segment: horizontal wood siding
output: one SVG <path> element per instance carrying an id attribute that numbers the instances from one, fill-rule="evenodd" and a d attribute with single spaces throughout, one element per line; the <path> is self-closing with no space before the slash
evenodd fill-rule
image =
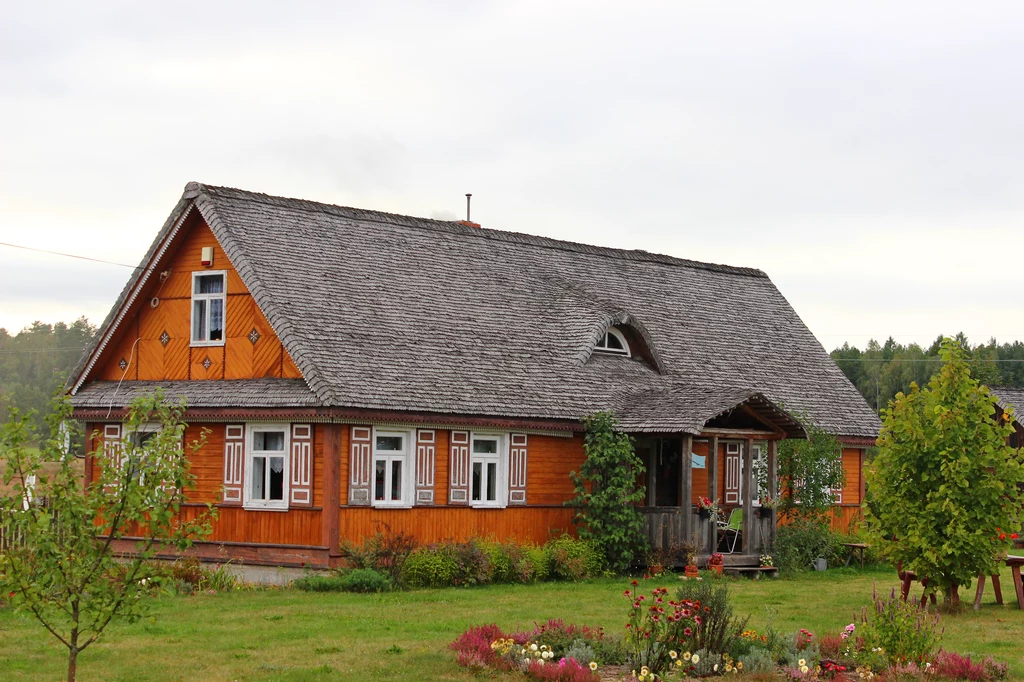
<path id="1" fill-rule="evenodd" d="M 530 435 L 528 441 L 527 487 L 526 486 L 527 505 L 560 505 L 573 497 L 573 488 L 569 475 L 570 471 L 579 470 L 585 458 L 583 447 L 584 439 L 577 433 L 572 438 Z"/>
<path id="2" fill-rule="evenodd" d="M 861 454 L 862 450 L 858 448 L 844 448 L 842 454 L 842 462 L 845 476 L 845 480 L 842 493 L 842 504 L 848 504 L 859 505 L 862 501 L 860 498 L 860 486 L 862 473 L 860 469 Z"/>
<path id="3" fill-rule="evenodd" d="M 476 509 L 464 507 L 424 507 L 394 510 L 363 507 L 346 507 L 339 510 L 339 527 L 342 540 L 357 542 L 389 526 L 392 532 L 402 531 L 413 535 L 422 543 L 451 539 L 462 541 L 473 537 L 494 538 L 498 540 L 514 539 L 523 542 L 541 543 L 564 532 L 572 532 L 572 509 L 555 505 L 555 507 L 511 507 L 504 509 Z"/>
<path id="4" fill-rule="evenodd" d="M 218 519 L 213 525 L 213 533 L 204 540 L 208 542 L 234 542 L 320 546 L 322 537 L 321 528 L 321 511 L 314 509 L 292 509 L 286 512 L 262 511 L 252 511 L 237 507 L 219 507 L 217 511 Z M 206 507 L 190 506 L 182 508 L 181 517 L 186 520 L 193 520 L 201 514 Z"/>
<path id="5" fill-rule="evenodd" d="M 301 378 L 300 372 L 276 336 L 210 229 L 197 214 L 193 214 L 157 268 L 157 272 L 171 271 L 163 283 L 155 273 L 122 323 L 114 340 L 108 345 L 90 378 L 114 380 L 133 380 L 240 379 L 270 377 Z M 192 272 L 227 270 L 226 339 L 223 346 L 190 347 Z M 200 265 L 201 249 L 207 246 L 214 246 L 214 264 L 210 269 Z M 253 344 L 248 337 L 254 328 L 260 338 Z M 129 363 L 127 370 L 120 368 L 122 358 Z M 166 345 L 160 340 L 165 331 L 169 338 Z M 154 297 L 160 298 L 157 307 L 150 306 Z"/>

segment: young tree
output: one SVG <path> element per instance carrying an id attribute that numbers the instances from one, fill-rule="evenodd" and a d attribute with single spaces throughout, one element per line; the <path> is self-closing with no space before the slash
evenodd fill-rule
<path id="1" fill-rule="evenodd" d="M 996 421 L 995 398 L 972 377 L 971 364 L 963 345 L 947 338 L 940 349 L 944 365 L 922 390 L 915 383 L 907 394 L 899 393 L 883 413 L 883 425 L 878 444 L 878 453 L 867 472 L 868 506 L 865 520 L 884 556 L 929 579 L 929 590 L 942 589 L 948 606 L 957 604 L 959 586 L 969 586 L 976 576 L 995 573 L 998 557 L 1008 549 L 1010 531 L 1020 529 L 1024 514 L 1024 499 L 1020 490 L 1024 480 L 1024 452 L 1006 446 L 1012 427 L 1005 421 Z"/>
<path id="2" fill-rule="evenodd" d="M 22 544 L 0 556 L 0 589 L 20 609 L 34 616 L 68 651 L 67 680 L 75 680 L 78 655 L 95 642 L 115 616 L 132 622 L 142 616 L 154 571 L 150 561 L 161 548 L 183 550 L 210 530 L 211 508 L 194 521 L 184 523 L 178 518 L 184 491 L 195 486 L 187 455 L 200 447 L 200 441 L 183 448 L 184 425 L 181 421 L 183 406 L 169 406 L 158 396 L 138 399 L 129 409 L 124 426 L 125 440 L 97 457 L 98 480 L 85 487 L 74 467 L 62 426 L 71 415 L 67 398 L 58 398 L 48 421 L 52 435 L 37 449 L 26 445 L 36 440 L 33 420 L 10 407 L 9 421 L 0 429 L 0 461 L 7 494 L 0 494 L 0 521 Z M 122 557 L 115 550 L 115 541 L 128 537 L 139 538 L 130 556 Z M 59 462 L 55 474 L 43 474 L 43 462 Z"/>
<path id="3" fill-rule="evenodd" d="M 779 497 L 777 510 L 780 515 L 822 521 L 834 505 L 834 490 L 844 487 L 845 477 L 842 462 L 842 449 L 835 435 L 820 428 L 808 418 L 800 416 L 800 420 L 807 435 L 807 439 L 786 439 L 779 444 L 777 469 Z M 767 477 L 766 467 L 762 467 L 760 476 Z"/>
<path id="4" fill-rule="evenodd" d="M 646 471 L 643 462 L 635 453 L 631 437 L 617 430 L 618 422 L 610 413 L 599 412 L 585 419 L 586 431 L 585 446 L 586 458 L 579 472 L 571 472 L 570 476 L 575 487 L 575 499 L 567 503 L 577 508 L 573 521 L 581 538 L 595 541 L 603 551 L 610 569 L 618 573 L 626 572 L 635 556 L 645 551 L 647 543 L 643 530 L 643 516 L 635 505 L 645 500 L 645 487 L 637 484 L 637 477 Z"/>

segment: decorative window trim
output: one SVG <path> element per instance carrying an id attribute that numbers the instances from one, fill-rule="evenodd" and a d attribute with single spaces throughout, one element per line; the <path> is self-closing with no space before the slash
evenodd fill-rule
<path id="1" fill-rule="evenodd" d="M 613 326 L 608 328 L 604 334 L 598 341 L 594 350 L 597 352 L 631 357 L 631 353 L 629 344 L 622 332 Z M 615 338 L 621 346 L 621 348 L 612 347 L 609 343 L 609 337 Z"/>
<path id="2" fill-rule="evenodd" d="M 291 425 L 286 423 L 251 423 L 246 425 L 244 456 L 243 506 L 246 510 L 262 511 L 288 511 L 290 495 L 290 455 Z M 280 453 L 283 462 L 282 483 L 282 500 L 252 500 L 252 477 L 254 469 L 253 460 L 256 454 L 254 447 L 254 440 L 255 434 L 261 432 L 283 432 L 284 446 Z"/>
<path id="3" fill-rule="evenodd" d="M 377 508 L 402 509 L 412 508 L 414 504 L 416 445 L 416 431 L 412 430 L 380 428 L 374 427 L 370 447 L 370 505 Z M 388 500 L 382 501 L 376 499 L 376 467 L 378 456 L 385 457 L 389 460 L 402 457 L 402 466 L 401 499 L 394 501 Z M 394 451 L 383 451 L 379 454 L 377 448 L 377 438 L 382 435 L 399 436 L 403 437 L 403 451 L 400 455 L 386 454 Z"/>
<path id="4" fill-rule="evenodd" d="M 508 506 L 509 495 L 508 488 L 509 476 L 508 472 L 509 462 L 509 438 L 507 433 L 501 432 L 475 431 L 470 433 L 469 444 L 469 496 L 468 505 L 474 508 L 504 508 Z M 473 500 L 473 473 L 474 465 L 478 462 L 485 463 L 496 460 L 497 465 L 495 475 L 495 500 Z M 493 454 L 482 454 L 473 452 L 476 440 L 497 440 L 497 452 Z M 482 479 L 481 488 L 485 488 L 486 482 Z M 487 469 L 482 467 L 483 472 Z"/>
<path id="5" fill-rule="evenodd" d="M 225 345 L 227 329 L 226 311 L 228 275 L 226 270 L 213 270 L 209 271 L 192 271 L 192 278 L 190 302 L 190 327 L 189 331 L 190 345 L 194 347 L 215 347 Z M 200 300 L 208 301 L 217 300 L 222 300 L 222 338 L 218 340 L 204 340 L 195 338 L 195 303 Z M 208 294 L 196 293 L 197 279 L 201 277 L 213 276 L 220 275 L 223 279 L 222 292 Z M 206 309 L 207 325 L 207 337 L 209 334 L 209 325 L 210 307 L 208 304 Z"/>

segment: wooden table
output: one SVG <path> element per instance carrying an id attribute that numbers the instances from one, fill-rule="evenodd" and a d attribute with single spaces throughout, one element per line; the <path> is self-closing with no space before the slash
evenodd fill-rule
<path id="1" fill-rule="evenodd" d="M 1019 556 L 1009 555 L 1003 560 L 1009 568 L 1010 567 L 1019 609 L 1024 609 L 1024 585 L 1022 585 L 1021 568 L 1024 564 L 1024 556 Z M 983 575 L 978 577 L 978 584 L 974 604 L 974 610 L 979 610 L 984 589 L 985 581 L 985 576 Z M 994 591 L 997 605 L 1003 605 L 999 575 L 997 574 L 991 576 Z"/>
<path id="2" fill-rule="evenodd" d="M 864 551 L 871 545 L 860 543 L 840 543 L 844 546 L 850 548 L 849 554 L 845 566 L 848 567 L 851 562 L 855 550 L 859 551 L 861 567 L 863 570 L 864 566 Z"/>
<path id="3" fill-rule="evenodd" d="M 1024 556 L 1008 555 L 1004 561 L 1011 570 L 1018 604 L 1018 608 L 1024 610 L 1024 584 L 1022 584 L 1021 567 L 1024 566 Z"/>

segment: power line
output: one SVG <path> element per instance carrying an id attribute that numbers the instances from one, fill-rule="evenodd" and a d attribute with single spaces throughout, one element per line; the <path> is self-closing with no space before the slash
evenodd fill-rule
<path id="1" fill-rule="evenodd" d="M 0 246 L 5 246 L 20 249 L 78 259 L 113 265 L 135 269 L 142 269 L 142 266 L 131 265 L 95 258 L 84 256 L 53 251 L 31 247 L 3 242 L 0 242 Z"/>
<path id="2" fill-rule="evenodd" d="M 39 349 L 0 349 L 0 354 L 29 353 L 43 353 L 50 352 L 73 351 L 84 351 L 87 346 L 75 347 L 63 347 Z"/>

